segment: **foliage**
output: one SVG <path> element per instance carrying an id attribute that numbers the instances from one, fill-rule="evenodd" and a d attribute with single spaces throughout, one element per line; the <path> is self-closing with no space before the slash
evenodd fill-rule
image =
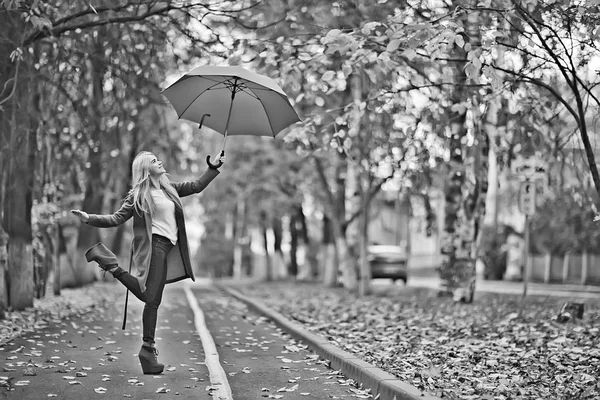
<path id="1" fill-rule="evenodd" d="M 582 206 L 582 199 L 588 197 L 594 197 L 594 193 L 590 191 L 586 192 L 577 188 L 572 188 L 548 199 L 540 206 L 531 220 L 531 238 L 532 242 L 531 253 L 536 254 L 543 254 L 550 253 L 554 255 L 563 255 L 567 252 L 578 254 L 585 252 L 597 255 L 600 244 L 600 235 L 597 224 L 594 220 L 594 212 L 588 207 Z"/>

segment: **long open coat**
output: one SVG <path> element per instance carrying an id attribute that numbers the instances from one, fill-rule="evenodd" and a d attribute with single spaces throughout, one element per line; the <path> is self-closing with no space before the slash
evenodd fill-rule
<path id="1" fill-rule="evenodd" d="M 134 217 L 133 228 L 134 235 L 131 247 L 130 268 L 132 275 L 137 278 L 142 292 L 145 291 L 152 253 L 152 216 L 147 213 L 140 214 L 135 211 L 132 199 L 128 195 L 119 210 L 112 214 L 105 215 L 89 214 L 88 224 L 97 227 L 115 227 Z M 176 247 L 169 252 L 167 259 L 167 284 L 188 278 L 195 279 L 191 266 L 184 216 L 183 212 L 176 210 L 176 221 L 178 229 L 178 237 Z M 176 190 L 179 197 L 200 193 L 220 172 L 215 169 L 208 168 L 199 178 L 193 181 L 171 183 Z"/>

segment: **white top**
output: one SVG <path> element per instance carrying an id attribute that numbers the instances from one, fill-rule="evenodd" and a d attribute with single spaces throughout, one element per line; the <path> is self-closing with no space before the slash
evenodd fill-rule
<path id="1" fill-rule="evenodd" d="M 154 213 L 152 219 L 152 234 L 156 234 L 161 235 L 167 238 L 175 245 L 177 241 L 177 236 L 178 230 L 175 215 L 175 205 L 171 199 L 167 197 L 161 189 L 152 189 L 151 193 L 154 203 Z"/>

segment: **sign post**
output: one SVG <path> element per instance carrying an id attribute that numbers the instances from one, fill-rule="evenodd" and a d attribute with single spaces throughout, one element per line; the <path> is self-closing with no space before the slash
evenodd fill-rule
<path id="1" fill-rule="evenodd" d="M 525 263 L 525 273 L 524 280 L 523 293 L 522 297 L 525 298 L 527 294 L 528 286 L 528 282 L 530 278 L 531 268 L 531 262 L 529 254 L 530 240 L 529 217 L 526 213 L 525 218 L 525 257 L 524 255 Z"/>
<path id="2" fill-rule="evenodd" d="M 529 254 L 530 244 L 530 224 L 529 217 L 535 214 L 536 208 L 536 185 L 527 178 L 521 185 L 519 195 L 519 210 L 525 214 L 525 247 L 524 252 L 525 268 L 523 294 L 523 298 L 526 297 L 531 270 L 531 262 Z"/>

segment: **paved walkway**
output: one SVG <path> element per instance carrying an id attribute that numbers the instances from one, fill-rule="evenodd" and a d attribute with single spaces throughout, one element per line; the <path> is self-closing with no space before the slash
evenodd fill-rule
<path id="1" fill-rule="evenodd" d="M 600 297 L 600 286 L 589 286 L 554 284 L 528 283 L 527 295 L 578 298 L 596 298 Z M 494 281 L 478 280 L 476 286 L 476 292 L 497 293 L 514 294 L 521 295 L 523 292 L 524 282 Z M 406 285 L 414 287 L 423 287 L 435 289 L 440 288 L 440 279 L 436 277 L 410 277 Z M 381 280 L 373 280 L 373 285 L 377 286 L 389 284 L 389 281 Z"/>
<path id="2" fill-rule="evenodd" d="M 573 298 L 600 298 L 600 286 L 583 285 L 529 283 L 527 295 Z M 523 282 L 497 281 L 488 281 L 481 279 L 477 281 L 476 292 L 521 295 L 523 292 Z M 407 286 L 437 289 L 441 287 L 439 277 L 409 277 Z M 385 290 L 391 287 L 396 287 L 400 288 L 403 284 L 399 282 L 395 284 L 389 279 L 372 279 L 371 284 L 375 290 Z M 250 277 L 246 277 L 241 279 L 222 278 L 216 281 L 224 284 L 243 285 L 258 281 Z"/>
<path id="3" fill-rule="evenodd" d="M 89 399 L 163 399 L 248 400 L 270 398 L 289 400 L 366 398 L 363 391 L 356 390 L 350 380 L 338 371 L 330 369 L 330 362 L 310 350 L 263 316 L 250 310 L 246 304 L 216 289 L 212 281 L 199 279 L 196 284 L 180 283 L 168 285 L 160 308 L 156 339 L 160 362 L 165 363 L 165 371 L 159 375 L 143 375 L 137 356 L 140 347 L 141 313 L 144 304 L 130 296 L 126 330 L 120 330 L 125 290 L 119 283 L 99 283 L 89 286 L 82 292 L 92 299 L 102 297 L 88 311 L 65 316 L 57 315 L 51 320 L 37 322 L 36 328 L 0 345 L 0 358 L 3 368 L 0 372 L 0 399 L 33 400 L 52 398 L 72 400 Z"/>

